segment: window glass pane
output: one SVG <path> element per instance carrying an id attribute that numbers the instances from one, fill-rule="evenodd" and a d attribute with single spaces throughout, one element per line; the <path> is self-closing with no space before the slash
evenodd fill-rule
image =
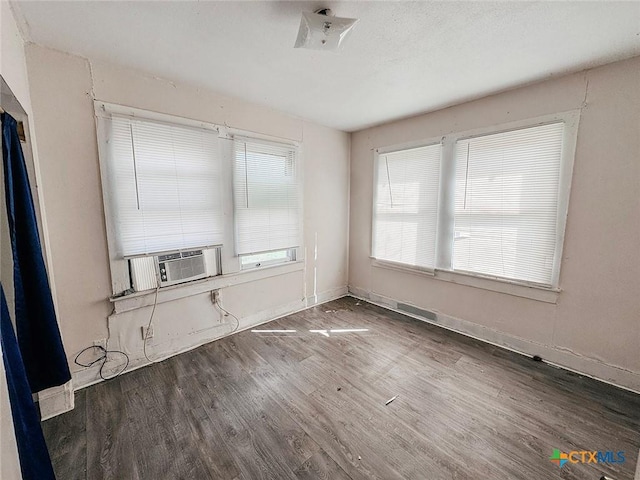
<path id="1" fill-rule="evenodd" d="M 257 254 L 245 255 L 240 256 L 242 269 L 254 268 L 282 263 L 295 260 L 295 249 L 288 249 L 286 250 L 274 251 Z"/>

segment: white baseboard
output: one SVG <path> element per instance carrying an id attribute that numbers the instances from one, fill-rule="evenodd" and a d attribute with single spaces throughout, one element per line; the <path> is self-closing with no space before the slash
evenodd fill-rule
<path id="1" fill-rule="evenodd" d="M 341 298 L 349 294 L 348 288 L 346 285 L 341 287 L 337 287 L 320 293 L 314 296 L 310 296 L 306 297 L 305 302 L 307 307 L 311 307 L 320 304 L 324 303 Z"/>
<path id="2" fill-rule="evenodd" d="M 456 332 L 527 356 L 539 355 L 547 363 L 636 393 L 640 393 L 640 373 L 633 372 L 617 366 L 604 363 L 596 359 L 584 356 L 560 347 L 542 344 L 521 338 L 486 327 L 469 321 L 457 318 L 435 311 L 435 320 L 401 310 L 397 308 L 399 301 L 356 287 L 349 286 L 349 293 L 355 297 L 388 309 Z"/>
<path id="3" fill-rule="evenodd" d="M 73 379 L 63 385 L 47 389 L 42 391 L 37 394 L 41 417 L 43 421 L 73 409 L 74 407 L 74 396 Z"/>

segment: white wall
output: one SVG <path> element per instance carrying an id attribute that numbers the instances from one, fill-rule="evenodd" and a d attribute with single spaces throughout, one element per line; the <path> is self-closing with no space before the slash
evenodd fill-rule
<path id="1" fill-rule="evenodd" d="M 431 113 L 357 132 L 352 135 L 349 286 L 353 292 L 393 305 L 399 301 L 440 313 L 439 321 L 467 333 L 531 354 L 538 354 L 555 363 L 640 391 L 640 297 L 638 293 L 640 264 L 640 56 L 581 73 L 547 81 Z M 434 278 L 373 266 L 370 257 L 373 175 L 373 149 L 386 146 L 580 108 L 581 114 L 560 281 L 561 291 L 554 304 L 454 283 Z"/>
<path id="2" fill-rule="evenodd" d="M 349 163 L 350 139 L 348 134 L 298 119 L 278 112 L 187 85 L 178 84 L 128 69 L 63 53 L 34 45 L 27 45 L 27 60 L 44 191 L 43 199 L 47 212 L 53 267 L 56 276 L 59 313 L 64 343 L 70 361 L 82 348 L 109 337 L 109 347 L 126 349 L 136 364 L 142 361 L 142 341 L 140 329 L 149 319 L 153 295 L 140 299 L 137 308 L 122 307 L 112 315 L 113 306 L 108 300 L 111 288 L 93 108 L 94 99 L 203 121 L 302 142 L 304 167 L 304 229 L 306 261 L 299 269 L 282 267 L 272 270 L 280 275 L 260 279 L 261 274 L 240 274 L 242 283 L 222 288 L 221 299 L 225 308 L 240 317 L 242 328 L 303 307 L 316 300 L 321 301 L 345 294 L 347 281 Z M 150 343 L 150 353 L 156 358 L 208 341 L 227 331 L 226 327 L 218 327 L 219 315 L 211 304 L 208 291 L 170 301 L 163 291 L 154 318 L 154 338 Z M 96 371 L 78 373 L 80 369 L 72 364 L 77 386 L 96 380 Z"/>

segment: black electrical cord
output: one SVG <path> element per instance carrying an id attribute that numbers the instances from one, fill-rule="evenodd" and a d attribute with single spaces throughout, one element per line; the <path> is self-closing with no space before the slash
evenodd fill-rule
<path id="1" fill-rule="evenodd" d="M 92 345 L 81 350 L 74 359 L 74 363 L 83 367 L 90 367 L 102 361 L 99 371 L 99 375 L 102 380 L 107 380 L 115 378 L 123 373 L 129 365 L 129 356 L 125 352 L 116 350 L 107 350 L 103 347 L 99 345 Z M 124 356 L 126 360 L 123 368 L 116 374 L 107 378 L 103 374 L 103 370 L 108 358 L 108 354 L 116 354 Z M 92 349 L 101 352 L 100 356 L 87 364 L 79 362 L 78 360 L 81 355 Z"/>

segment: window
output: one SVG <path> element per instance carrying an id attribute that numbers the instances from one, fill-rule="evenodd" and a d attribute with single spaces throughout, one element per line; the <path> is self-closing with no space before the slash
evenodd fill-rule
<path id="1" fill-rule="evenodd" d="M 439 144 L 401 150 L 379 151 L 377 155 L 372 248 L 374 258 L 434 270 L 451 271 L 550 287 L 557 287 L 575 139 L 577 114 L 570 113 L 549 117 L 532 125 L 520 124 L 487 132 L 446 135 Z"/>
<path id="2" fill-rule="evenodd" d="M 115 296 L 162 287 L 299 260 L 303 257 L 302 242 L 302 204 L 301 165 L 297 144 L 241 136 L 243 132 L 183 118 L 95 101 L 97 132 L 113 292 Z"/>
<path id="3" fill-rule="evenodd" d="M 373 256 L 379 259 L 416 266 L 433 268 L 435 259 L 438 190 L 441 144 L 433 145 L 379 154 L 376 176 L 376 199 L 374 209 L 374 223 Z"/>
<path id="4" fill-rule="evenodd" d="M 110 217 L 116 257 L 126 258 L 182 249 L 203 248 L 222 244 L 223 223 L 218 132 L 115 115 L 98 117 L 99 127 L 105 138 L 105 152 L 107 157 L 103 163 L 108 213 Z"/>
<path id="5" fill-rule="evenodd" d="M 296 249 L 285 249 L 276 251 L 250 255 L 241 255 L 241 266 L 242 270 L 274 265 L 297 260 L 296 259 Z"/>
<path id="6" fill-rule="evenodd" d="M 233 193 L 234 197 L 236 254 L 241 255 L 242 265 L 274 262 L 279 259 L 290 258 L 285 251 L 301 246 L 301 200 L 296 148 L 291 145 L 271 143 L 249 138 L 235 137 L 234 143 Z M 255 254 L 265 254 L 260 257 Z"/>
<path id="7" fill-rule="evenodd" d="M 455 230 L 453 252 L 453 269 L 544 284 L 551 284 L 557 231 L 558 191 L 562 152 L 563 122 L 491 135 L 459 140 L 455 147 L 456 173 L 455 200 Z"/>

